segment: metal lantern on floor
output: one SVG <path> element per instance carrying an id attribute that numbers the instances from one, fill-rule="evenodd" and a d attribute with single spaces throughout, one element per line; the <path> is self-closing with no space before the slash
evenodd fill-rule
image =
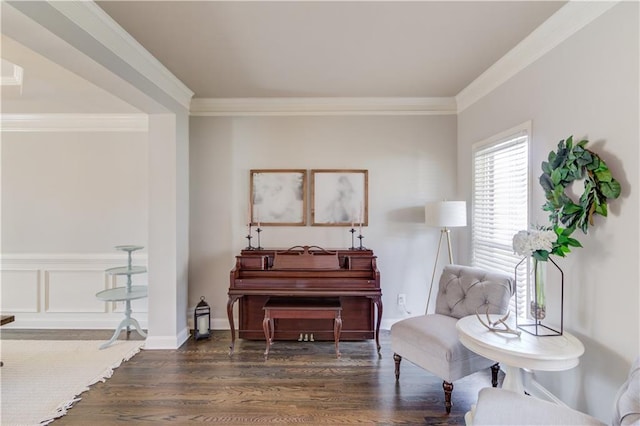
<path id="1" fill-rule="evenodd" d="M 199 302 L 194 311 L 194 336 L 195 340 L 205 339 L 210 337 L 211 333 L 210 326 L 210 317 L 211 313 L 209 305 L 205 302 L 205 298 L 206 297 L 202 296 Z"/>

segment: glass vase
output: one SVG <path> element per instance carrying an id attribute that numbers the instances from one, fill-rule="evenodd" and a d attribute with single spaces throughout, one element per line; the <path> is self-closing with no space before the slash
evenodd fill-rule
<path id="1" fill-rule="evenodd" d="M 538 260 L 534 258 L 533 263 L 534 284 L 531 288 L 532 292 L 530 299 L 530 313 L 531 317 L 537 320 L 543 320 L 546 316 L 545 286 L 546 270 L 546 262 Z"/>

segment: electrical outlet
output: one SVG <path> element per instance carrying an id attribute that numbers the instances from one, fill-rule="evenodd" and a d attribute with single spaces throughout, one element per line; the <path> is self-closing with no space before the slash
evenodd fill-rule
<path id="1" fill-rule="evenodd" d="M 399 293 L 397 297 L 397 302 L 398 306 L 406 306 L 406 294 L 402 293 Z"/>

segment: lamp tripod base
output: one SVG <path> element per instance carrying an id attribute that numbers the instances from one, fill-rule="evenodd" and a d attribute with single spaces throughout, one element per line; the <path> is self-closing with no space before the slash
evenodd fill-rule
<path id="1" fill-rule="evenodd" d="M 450 238 L 450 230 L 446 227 L 442 228 L 438 244 L 434 266 L 431 279 L 431 283 L 429 289 L 428 298 L 425 313 L 426 314 L 428 313 L 429 309 L 431 295 L 436 273 L 443 238 L 446 234 L 449 259 L 449 263 L 453 265 L 453 259 L 452 248 Z"/>

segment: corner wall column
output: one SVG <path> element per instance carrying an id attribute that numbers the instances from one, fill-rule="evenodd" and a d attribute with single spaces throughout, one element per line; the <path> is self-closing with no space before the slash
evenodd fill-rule
<path id="1" fill-rule="evenodd" d="M 188 205 L 189 201 L 188 174 L 188 112 L 182 114 L 149 114 L 149 198 L 148 202 L 149 244 L 148 262 L 149 278 L 148 288 L 149 296 L 149 331 L 145 349 L 176 349 L 190 337 L 186 315 L 187 309 L 188 277 Z"/>

